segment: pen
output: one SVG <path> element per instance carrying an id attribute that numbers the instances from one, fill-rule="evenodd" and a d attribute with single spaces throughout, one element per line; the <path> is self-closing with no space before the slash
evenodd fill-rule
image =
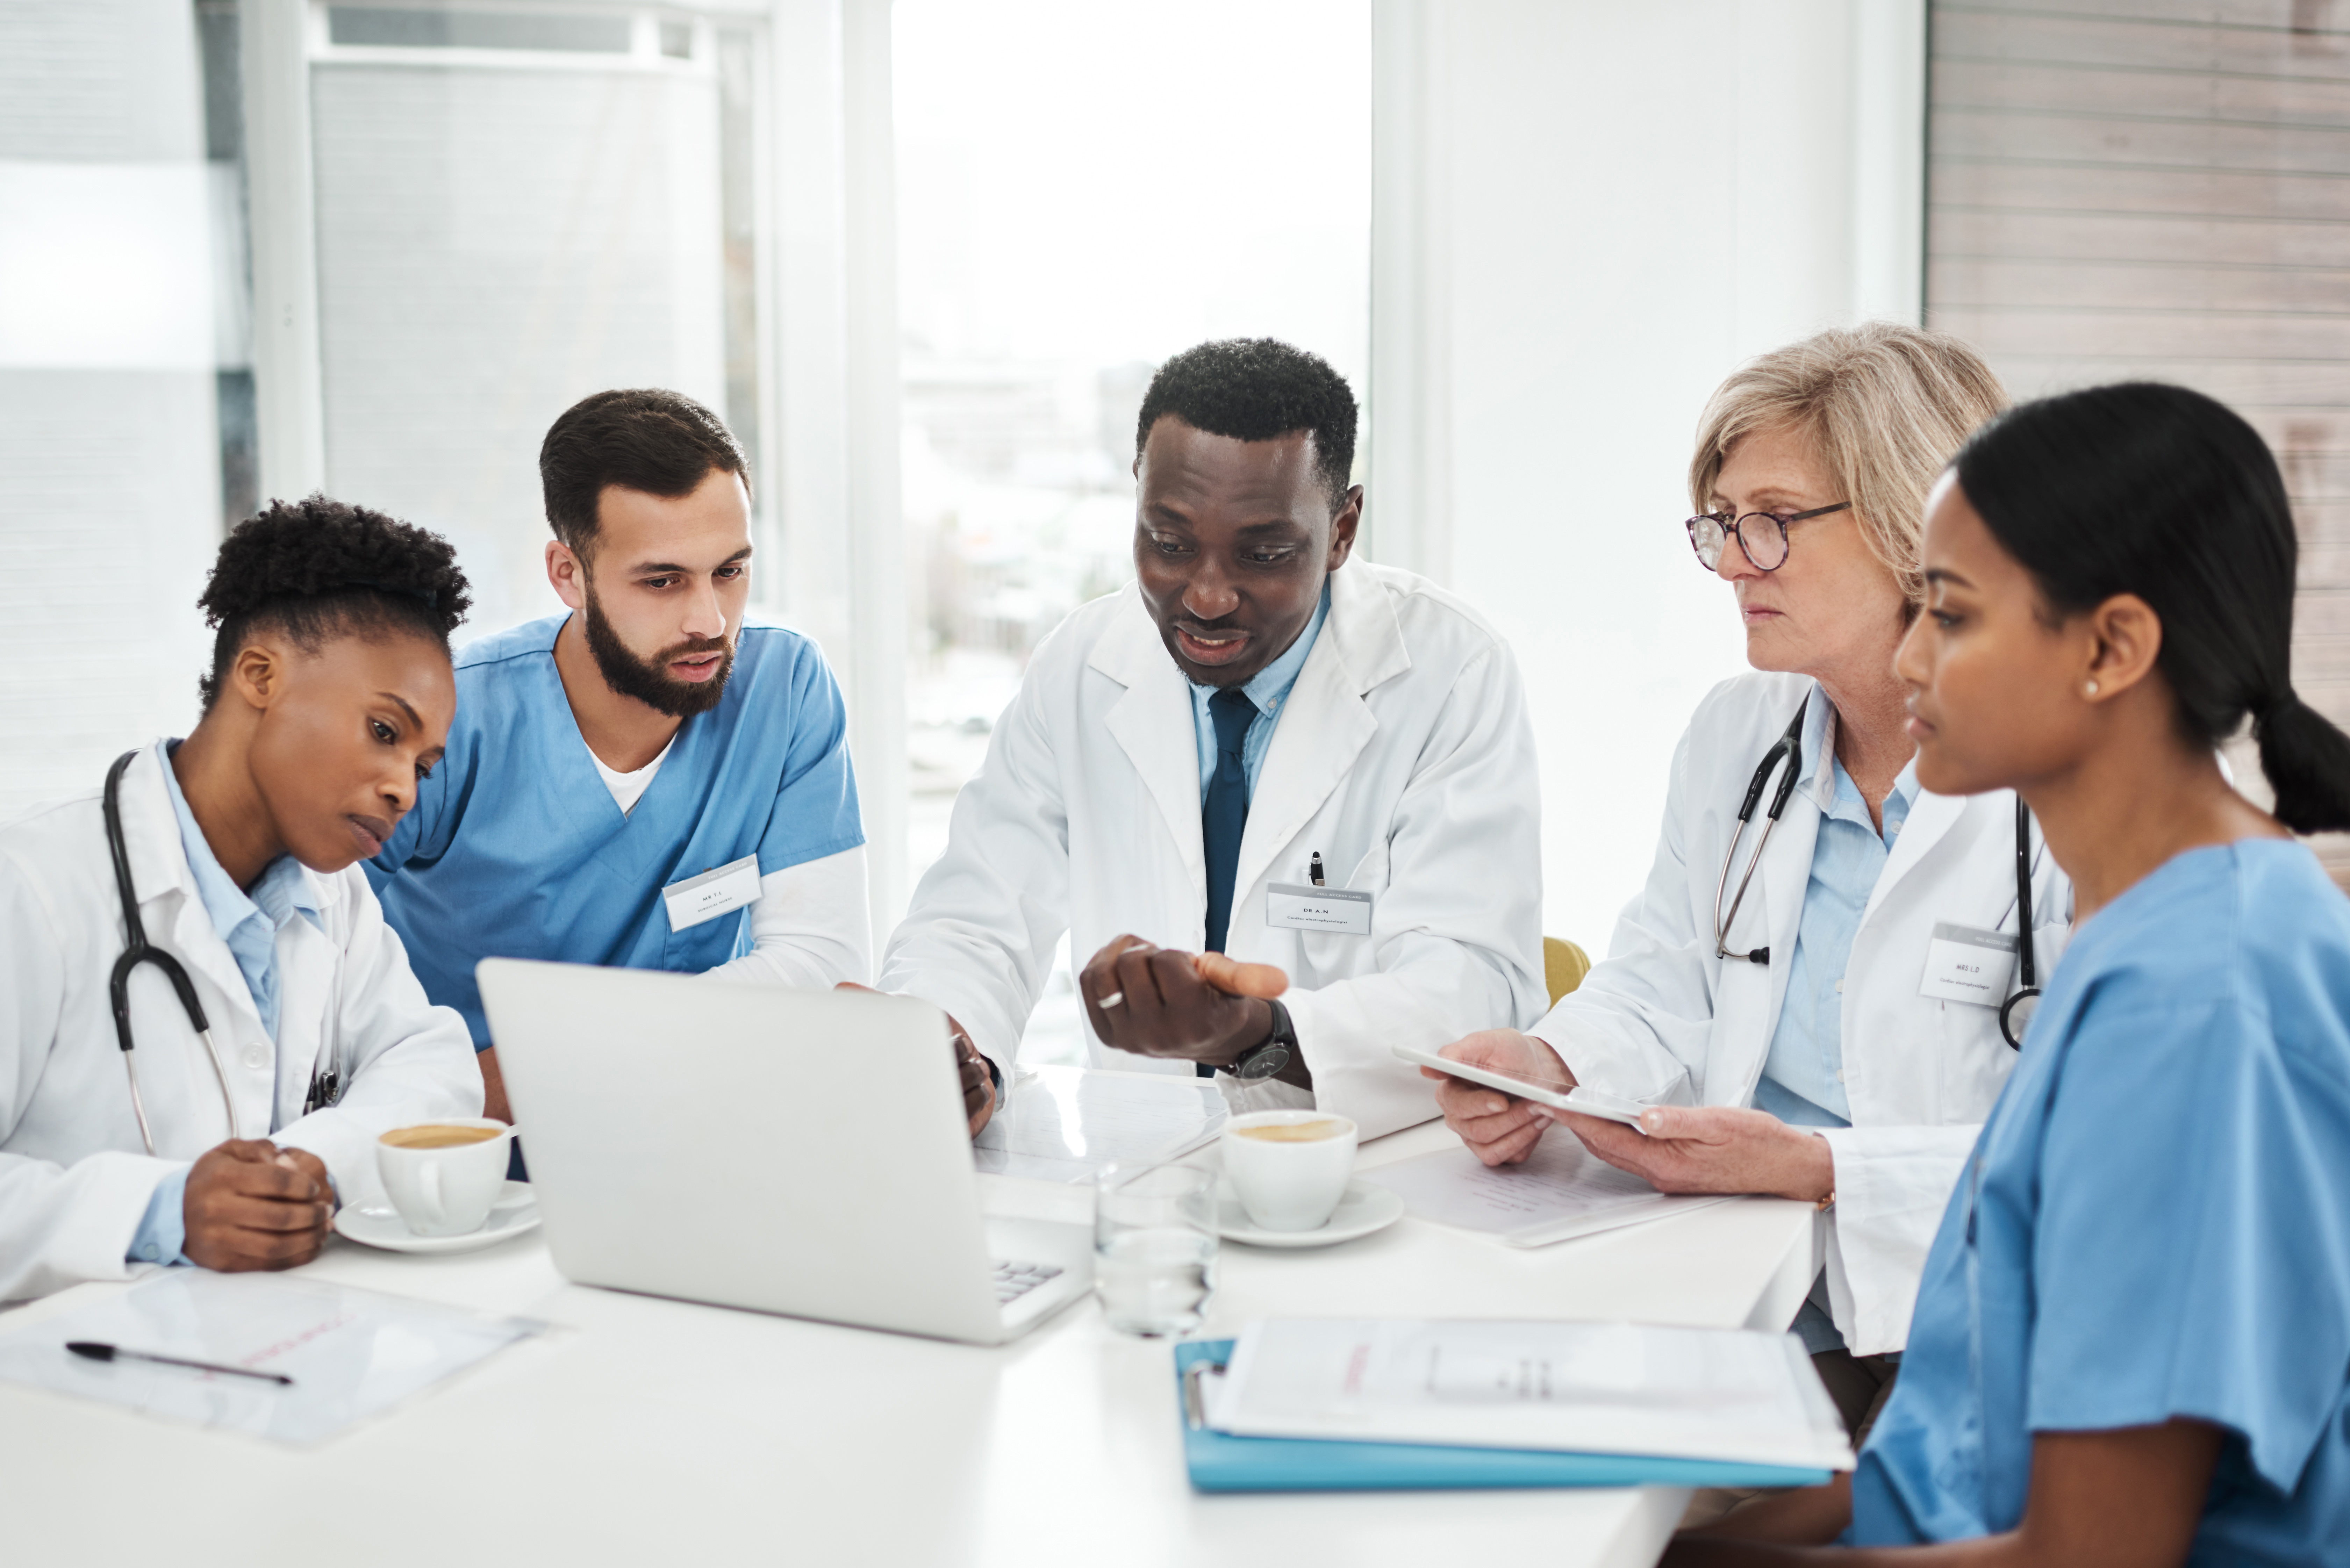
<path id="1" fill-rule="evenodd" d="M 1322 857 L 1317 850 L 1312 854 L 1309 870 L 1309 877 L 1313 886 L 1321 887 L 1325 885 L 1325 873 Z"/>
<path id="2" fill-rule="evenodd" d="M 96 1361 L 136 1360 L 211 1373 L 237 1376 L 274 1383 L 282 1386 L 291 1386 L 294 1380 L 286 1375 L 125 1349 L 106 1342 L 68 1342 L 66 1348 L 74 1355 Z"/>

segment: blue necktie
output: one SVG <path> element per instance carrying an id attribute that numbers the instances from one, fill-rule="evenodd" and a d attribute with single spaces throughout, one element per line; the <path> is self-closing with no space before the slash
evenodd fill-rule
<path id="1" fill-rule="evenodd" d="M 1225 688 L 1210 696 L 1209 709 L 1218 743 L 1215 765 L 1203 802 L 1202 825 L 1208 889 L 1204 946 L 1210 950 L 1224 951 L 1240 848 L 1248 810 L 1247 781 L 1243 759 L 1245 738 L 1259 712 L 1251 699 L 1239 688 Z"/>

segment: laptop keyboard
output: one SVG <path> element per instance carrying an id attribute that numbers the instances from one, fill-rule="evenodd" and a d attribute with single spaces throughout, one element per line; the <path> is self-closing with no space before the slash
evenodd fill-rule
<path id="1" fill-rule="evenodd" d="M 1000 1305 L 1012 1303 L 1034 1289 L 1059 1276 L 1064 1271 L 1055 1266 L 1008 1260 L 997 1260 L 993 1266 L 993 1281 L 996 1296 Z"/>

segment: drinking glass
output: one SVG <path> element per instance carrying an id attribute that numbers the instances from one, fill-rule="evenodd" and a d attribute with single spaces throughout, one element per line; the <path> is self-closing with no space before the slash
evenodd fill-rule
<path id="1" fill-rule="evenodd" d="M 1166 1164 L 1145 1167 L 1109 1165 L 1096 1176 L 1095 1281 L 1109 1326 L 1118 1331 L 1148 1338 L 1180 1334 L 1199 1327 L 1214 1289 L 1217 1253 L 1215 1176 L 1211 1171 L 1187 1165 Z"/>

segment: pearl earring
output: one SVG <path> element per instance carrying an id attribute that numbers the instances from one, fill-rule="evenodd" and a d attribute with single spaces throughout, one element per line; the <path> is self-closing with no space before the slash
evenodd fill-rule
<path id="1" fill-rule="evenodd" d="M 2094 680 L 2088 680 L 2085 686 L 2085 695 L 2093 698 L 2096 696 L 2099 691 L 2098 683 Z"/>

